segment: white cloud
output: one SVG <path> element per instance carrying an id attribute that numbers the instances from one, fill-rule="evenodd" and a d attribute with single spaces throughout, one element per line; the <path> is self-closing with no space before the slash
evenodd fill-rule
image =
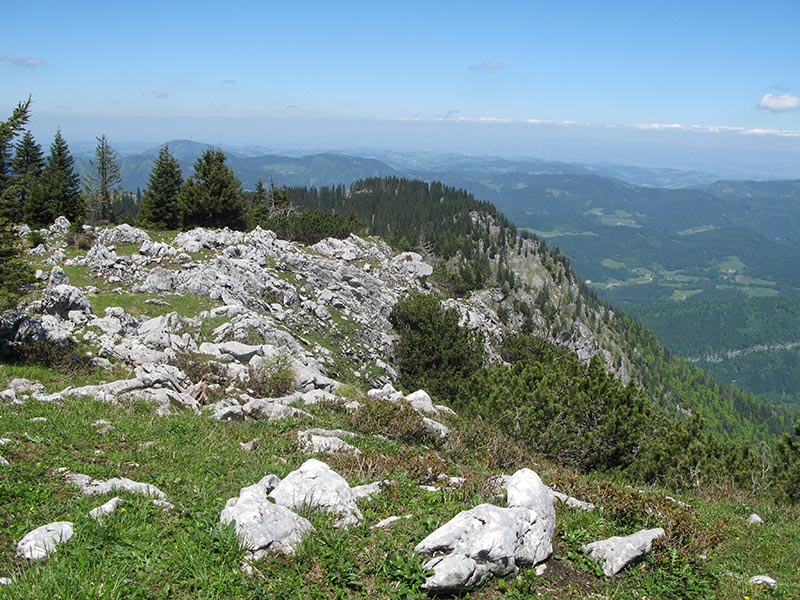
<path id="1" fill-rule="evenodd" d="M 761 98 L 757 106 L 759 108 L 769 110 L 773 112 L 782 112 L 795 109 L 800 108 L 800 97 L 787 92 L 779 95 L 771 93 L 765 93 Z"/>
<path id="2" fill-rule="evenodd" d="M 169 91 L 166 90 L 162 88 L 158 88 L 151 91 L 151 94 L 155 97 L 159 99 L 165 99 L 169 97 Z"/>
<path id="3" fill-rule="evenodd" d="M 478 64 L 473 65 L 469 68 L 472 70 L 487 72 L 495 72 L 506 68 L 505 64 L 494 61 L 484 61 Z"/>
<path id="4" fill-rule="evenodd" d="M 774 129 L 768 128 L 756 128 L 744 130 L 741 132 L 746 135 L 766 135 L 782 137 L 796 138 L 800 138 L 800 131 Z"/>
<path id="5" fill-rule="evenodd" d="M 538 119 L 536 118 L 518 119 L 490 116 L 468 116 L 459 114 L 457 110 L 450 110 L 447 114 L 431 116 L 418 114 L 392 118 L 396 121 L 471 123 L 495 123 L 540 126 L 561 126 L 565 127 L 576 126 L 592 128 L 606 128 L 635 129 L 645 131 L 670 131 L 694 133 L 761 136 L 771 136 L 789 138 L 800 138 L 800 130 L 788 130 L 772 128 L 747 128 L 739 126 L 721 125 L 708 125 L 673 123 L 617 124 L 605 124 L 567 120 Z"/>
<path id="6" fill-rule="evenodd" d="M 4 58 L 8 63 L 15 66 L 26 67 L 30 68 L 44 65 L 45 61 L 44 59 L 35 57 L 19 57 L 12 55 L 5 55 Z"/>
<path id="7" fill-rule="evenodd" d="M 687 128 L 683 125 L 678 123 L 660 124 L 662 123 L 652 123 L 648 124 L 639 124 L 632 126 L 637 129 L 648 130 L 678 130 Z"/>
<path id="8" fill-rule="evenodd" d="M 220 83 L 227 85 L 233 85 L 237 83 L 235 79 L 224 79 L 226 80 L 222 80 Z"/>

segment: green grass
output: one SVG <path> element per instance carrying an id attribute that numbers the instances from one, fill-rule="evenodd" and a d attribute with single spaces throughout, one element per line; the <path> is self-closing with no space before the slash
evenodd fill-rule
<path id="1" fill-rule="evenodd" d="M 109 291 L 90 296 L 89 298 L 94 314 L 98 316 L 104 316 L 106 308 L 118 306 L 133 316 L 157 317 L 168 312 L 176 311 L 180 316 L 188 318 L 196 316 L 220 304 L 206 296 L 171 294 L 118 293 Z M 157 304 L 148 304 L 144 302 L 152 298 L 167 302 L 168 306 Z"/>

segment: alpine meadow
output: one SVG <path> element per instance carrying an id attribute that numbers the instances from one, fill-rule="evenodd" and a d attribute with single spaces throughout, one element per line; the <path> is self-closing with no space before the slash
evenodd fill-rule
<path id="1" fill-rule="evenodd" d="M 324 3 L 269 7 L 253 2 L 206 11 L 185 1 L 106 7 L 92 1 L 75 6 L 41 1 L 9 8 L 0 57 L 0 540 L 0 599 L 574 599 L 800 598 L 800 120 L 794 41 L 800 10 L 794 3 L 679 6 L 614 0 L 601 6 L 464 5 Z"/>

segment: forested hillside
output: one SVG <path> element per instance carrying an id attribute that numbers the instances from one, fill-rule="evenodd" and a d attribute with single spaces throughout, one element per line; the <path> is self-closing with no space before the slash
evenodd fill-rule
<path id="1" fill-rule="evenodd" d="M 457 290 L 463 292 L 498 285 L 507 291 L 501 304 L 508 313 L 517 315 L 523 332 L 549 334 L 552 341 L 564 343 L 579 338 L 581 330 L 591 331 L 598 350 L 607 351 L 612 367 L 627 369 L 653 403 L 671 414 L 690 411 L 702 417 L 707 428 L 724 439 L 746 441 L 768 439 L 792 426 L 791 414 L 728 386 L 720 385 L 697 368 L 665 351 L 651 332 L 601 301 L 576 278 L 566 257 L 534 236 L 520 235 L 493 206 L 477 201 L 469 194 L 446 186 L 398 179 L 377 179 L 358 182 L 350 187 L 311 189 L 288 189 L 288 196 L 302 206 L 354 215 L 367 226 L 368 232 L 387 236 L 402 247 L 424 249 L 442 258 L 441 275 L 448 273 L 446 281 L 458 280 Z M 535 281 L 518 262 L 526 254 L 554 275 L 557 289 L 536 290 Z M 490 220 L 476 218 L 480 213 L 485 214 Z"/>

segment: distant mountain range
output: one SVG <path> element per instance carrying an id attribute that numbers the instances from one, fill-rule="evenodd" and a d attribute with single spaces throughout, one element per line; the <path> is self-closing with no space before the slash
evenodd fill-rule
<path id="1" fill-rule="evenodd" d="M 318 186 L 347 184 L 363 177 L 398 175 L 396 170 L 377 160 L 337 154 L 317 154 L 299 157 L 273 155 L 253 156 L 226 151 L 227 163 L 234 171 L 245 189 L 254 189 L 259 178 L 268 183 L 271 176 L 277 185 L 300 186 Z M 130 191 L 143 190 L 148 186 L 149 173 L 160 148 L 156 147 L 143 153 L 123 156 L 118 159 L 121 170 L 123 188 Z M 179 162 L 185 178 L 192 174 L 195 160 L 209 145 L 187 140 L 175 140 L 166 143 Z M 89 159 L 79 155 L 76 159 L 78 170 L 82 173 L 90 170 Z"/>
<path id="2" fill-rule="evenodd" d="M 246 189 L 253 189 L 259 178 L 268 181 L 271 176 L 277 185 L 333 185 L 351 182 L 365 177 L 395 175 L 431 179 L 468 180 L 478 175 L 551 175 L 560 174 L 593 175 L 615 178 L 638 185 L 672 188 L 689 187 L 711 184 L 720 178 L 712 174 L 692 171 L 610 164 L 584 164 L 533 159 L 509 159 L 496 157 L 378 151 L 351 153 L 320 152 L 297 156 L 297 152 L 277 154 L 262 146 L 230 147 L 222 145 L 230 164 Z M 145 188 L 153 161 L 157 156 L 159 147 L 146 147 L 140 143 L 126 143 L 118 153 L 122 174 L 122 188 L 131 191 Z M 179 161 L 185 176 L 191 174 L 194 161 L 210 144 L 187 140 L 173 140 L 166 143 Z M 89 170 L 93 152 L 87 147 L 82 146 L 75 154 L 78 170 L 83 173 Z"/>

